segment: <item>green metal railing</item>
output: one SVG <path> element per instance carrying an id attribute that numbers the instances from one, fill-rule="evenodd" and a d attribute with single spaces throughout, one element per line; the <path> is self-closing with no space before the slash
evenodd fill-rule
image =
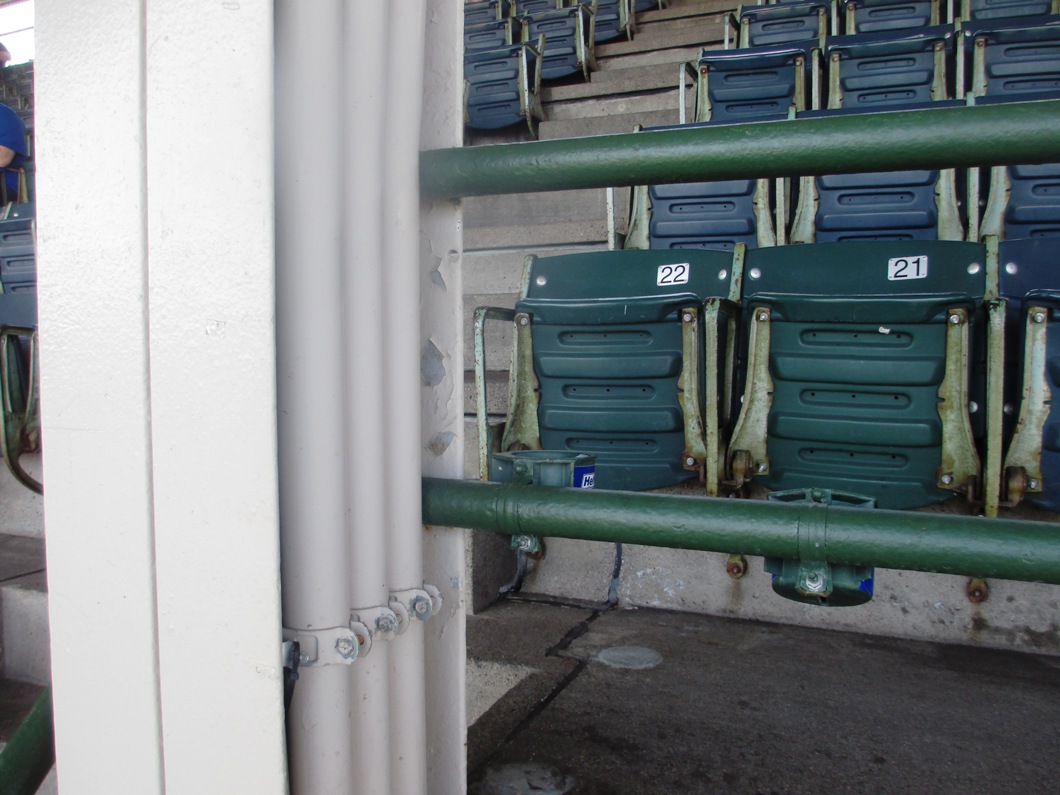
<path id="1" fill-rule="evenodd" d="M 470 196 L 714 180 L 813 175 L 881 171 L 1060 162 L 1060 100 L 944 108 L 664 130 L 578 138 L 427 151 L 420 155 L 421 194 L 425 198 L 456 198 Z"/>
<path id="2" fill-rule="evenodd" d="M 836 563 L 1060 584 L 1060 524 L 905 511 L 868 511 L 809 503 L 798 504 L 613 491 L 599 491 L 423 478 L 423 521 L 429 524 L 488 530 L 511 535 L 535 535 L 792 559 L 810 559 Z"/>
<path id="3" fill-rule="evenodd" d="M 54 745 L 51 688 L 46 688 L 17 731 L 0 753 L 0 792 L 4 795 L 34 795 L 54 762 Z"/>

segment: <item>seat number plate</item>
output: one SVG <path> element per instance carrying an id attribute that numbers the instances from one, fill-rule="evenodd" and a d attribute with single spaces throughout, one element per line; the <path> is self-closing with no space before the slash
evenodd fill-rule
<path id="1" fill-rule="evenodd" d="M 925 254 L 916 256 L 893 258 L 888 260 L 888 280 L 900 280 L 926 278 L 928 274 L 928 258 Z"/>
<path id="2" fill-rule="evenodd" d="M 672 264 L 662 265 L 658 267 L 657 285 L 661 286 L 681 284 L 687 283 L 689 279 L 689 263 Z"/>

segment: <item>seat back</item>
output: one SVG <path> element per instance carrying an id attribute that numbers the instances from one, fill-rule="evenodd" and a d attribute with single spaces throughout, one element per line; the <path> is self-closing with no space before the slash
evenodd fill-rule
<path id="1" fill-rule="evenodd" d="M 722 252 L 615 251 L 529 259 L 525 295 L 516 303 L 516 323 L 531 329 L 533 371 L 539 386 L 537 415 L 541 448 L 597 455 L 596 488 L 645 489 L 671 485 L 697 476 L 696 467 L 686 469 L 690 434 L 694 433 L 704 405 L 697 374 L 706 359 L 698 341 L 700 316 L 705 300 L 729 296 L 733 257 Z"/>
<path id="2" fill-rule="evenodd" d="M 912 508 L 946 500 L 957 490 L 972 492 L 979 474 L 968 414 L 968 344 L 985 292 L 985 248 L 975 243 L 920 242 L 823 244 L 759 249 L 748 253 L 744 283 L 744 313 L 751 322 L 747 381 L 741 412 L 730 446 L 730 457 L 745 480 L 748 474 L 771 489 L 822 488 L 863 494 L 876 499 L 881 508 Z"/>
<path id="3" fill-rule="evenodd" d="M 542 79 L 549 80 L 561 78 L 580 73 L 587 79 L 593 65 L 592 42 L 589 36 L 587 13 L 581 4 L 557 10 L 537 11 L 521 17 L 524 41 L 537 41 L 542 34 L 546 39 L 542 71 Z"/>
<path id="4" fill-rule="evenodd" d="M 518 19 L 505 19 L 480 24 L 473 26 L 465 26 L 464 33 L 464 53 L 495 49 L 512 45 L 520 40 L 520 31 Z"/>
<path id="5" fill-rule="evenodd" d="M 740 30 L 739 41 L 740 47 L 755 47 L 794 44 L 820 45 L 829 34 L 830 4 L 825 0 L 806 0 L 808 1 L 769 5 L 745 6 L 741 8 L 739 20 Z"/>
<path id="6" fill-rule="evenodd" d="M 940 24 L 939 0 L 848 0 L 844 5 L 846 29 L 846 34 L 866 34 L 921 28 Z"/>
<path id="7" fill-rule="evenodd" d="M 962 240 L 964 232 L 958 209 L 956 190 L 956 176 L 953 170 L 911 170 L 909 171 L 829 175 L 803 179 L 792 238 L 796 242 L 842 242 L 864 240 Z M 824 118 L 860 112 L 845 108 L 799 114 L 800 118 Z M 944 103 L 928 103 L 930 107 L 959 106 L 964 103 L 952 101 Z"/>
<path id="8" fill-rule="evenodd" d="M 986 95 L 997 101 L 1034 99 L 1041 95 L 1053 95 L 1060 91 L 1060 17 L 1025 17 L 1020 19 L 995 22 L 991 20 L 966 22 L 962 27 L 962 36 L 965 59 L 971 66 L 970 89 L 977 97 Z"/>
<path id="9" fill-rule="evenodd" d="M 897 35 L 889 33 L 840 36 L 829 38 L 824 52 L 829 66 L 828 108 L 872 110 L 926 103 L 950 98 L 947 80 L 947 62 L 953 54 L 955 33 L 951 26 L 942 25 Z"/>
<path id="10" fill-rule="evenodd" d="M 792 111 L 800 111 L 807 108 L 806 94 L 813 49 L 808 45 L 782 45 L 771 47 L 746 48 L 734 50 L 704 50 L 699 60 L 699 76 L 697 86 L 696 121 L 737 121 L 787 118 Z"/>
<path id="11" fill-rule="evenodd" d="M 507 16 L 509 9 L 508 0 L 484 0 L 480 2 L 465 3 L 463 7 L 465 28 L 472 26 L 501 20 Z"/>
<path id="12" fill-rule="evenodd" d="M 1010 18 L 1048 14 L 1054 14 L 1060 11 L 1060 4 L 1055 0 L 961 0 L 960 7 L 960 18 L 964 20 L 977 20 Z"/>

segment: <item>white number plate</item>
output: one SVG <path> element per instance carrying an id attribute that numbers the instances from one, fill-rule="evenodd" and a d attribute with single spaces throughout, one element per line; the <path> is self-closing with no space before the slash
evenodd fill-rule
<path id="1" fill-rule="evenodd" d="M 661 286 L 681 284 L 687 283 L 689 279 L 689 263 L 672 264 L 662 265 L 658 267 L 657 285 Z"/>
<path id="2" fill-rule="evenodd" d="M 888 259 L 888 280 L 897 280 L 927 278 L 928 273 L 928 257 L 924 255 Z"/>

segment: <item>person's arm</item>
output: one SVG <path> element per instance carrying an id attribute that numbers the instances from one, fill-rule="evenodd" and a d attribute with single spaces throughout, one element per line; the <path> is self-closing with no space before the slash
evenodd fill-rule
<path id="1" fill-rule="evenodd" d="M 16 152 L 12 149 L 6 146 L 0 145 L 0 168 L 8 166 L 14 159 Z"/>

